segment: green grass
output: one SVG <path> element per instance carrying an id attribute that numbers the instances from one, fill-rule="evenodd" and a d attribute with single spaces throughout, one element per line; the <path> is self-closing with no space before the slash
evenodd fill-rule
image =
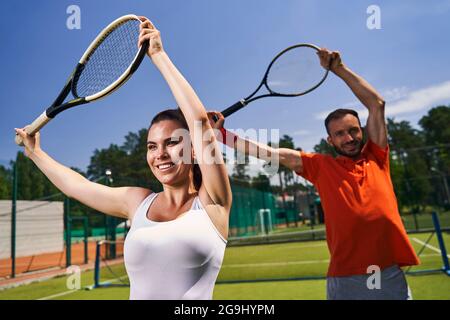
<path id="1" fill-rule="evenodd" d="M 294 277 L 325 276 L 328 265 L 329 254 L 324 241 L 312 241 L 265 245 L 234 247 L 227 248 L 223 265 L 217 281 L 264 279 L 276 279 Z M 216 284 L 214 292 L 214 299 L 226 300 L 235 299 L 325 299 L 325 280 L 305 280 L 301 281 L 276 281 L 229 284 Z M 450 299 L 450 277 L 441 273 L 429 275 L 411 276 L 407 277 L 415 299 Z M 38 299 L 69 291 L 65 285 L 67 280 L 65 276 L 41 282 L 0 291 L 0 299 Z M 55 299 L 128 299 L 129 287 L 120 287 L 89 290 L 80 290 L 53 298 Z M 421 265 L 410 270 L 436 269 L 442 267 L 440 254 L 427 247 L 421 257 Z M 417 253 L 423 246 L 417 241 L 426 241 L 429 234 L 410 234 L 411 242 Z M 82 288 L 93 284 L 93 271 L 82 273 L 81 280 Z M 123 264 L 111 267 L 117 274 L 124 274 Z M 435 235 L 428 244 L 435 248 L 439 247 Z M 446 247 L 450 249 L 450 234 L 444 234 Z M 107 270 L 103 270 L 104 281 L 109 275 Z"/>
<path id="2" fill-rule="evenodd" d="M 327 247 L 325 241 L 319 241 L 315 242 L 298 242 L 278 244 L 250 246 L 236 247 L 229 247 L 226 252 L 218 281 L 246 280 L 265 279 L 274 279 L 295 277 L 322 276 L 326 273 L 328 265 L 329 256 Z"/>
<path id="3" fill-rule="evenodd" d="M 310 241 L 308 242 L 298 242 L 278 244 L 236 247 L 229 247 L 226 252 L 222 268 L 218 278 L 219 282 L 223 281 L 242 280 L 269 279 L 315 277 L 325 275 L 328 267 L 329 254 L 325 241 Z M 425 248 L 420 258 L 421 265 L 411 268 L 411 271 L 435 269 L 441 267 L 442 263 L 440 254 L 429 248 Z M 423 233 L 419 234 L 410 234 L 410 240 L 417 253 L 423 246 L 420 241 L 425 242 L 430 234 L 428 233 Z M 439 248 L 438 242 L 436 236 L 434 236 L 428 244 L 435 248 Z M 450 248 L 450 236 L 447 232 L 443 234 L 447 248 Z"/>
<path id="4" fill-rule="evenodd" d="M 244 299 L 253 300 L 323 300 L 326 296 L 326 280 L 307 280 L 305 281 L 292 281 L 266 282 L 239 284 L 219 284 L 215 286 L 214 295 L 214 299 L 219 300 L 240 300 Z M 413 298 L 419 300 L 450 300 L 450 277 L 443 274 L 432 274 L 434 275 L 408 276 L 407 280 L 413 294 Z M 129 293 L 129 288 L 122 287 L 120 288 L 104 288 L 92 290 L 80 290 L 60 297 L 56 297 L 55 300 L 124 300 L 128 299 Z M 28 288 L 26 295 L 19 295 L 20 288 L 12 289 L 0 292 L 0 299 L 35 299 L 66 291 L 63 285 L 57 286 L 52 289 L 50 285 L 46 291 L 41 283 L 38 291 L 36 285 L 31 285 L 23 288 Z"/>
<path id="5" fill-rule="evenodd" d="M 421 214 L 416 214 L 417 225 L 419 229 L 431 229 L 429 228 L 435 229 L 432 221 L 432 217 L 430 213 L 425 213 Z M 409 230 L 416 230 L 416 224 L 414 216 L 415 215 L 409 214 L 405 215 L 402 215 L 402 220 L 406 229 Z M 450 212 L 445 212 L 443 213 L 438 213 L 439 220 L 440 222 L 441 228 L 450 228 Z"/>
<path id="6" fill-rule="evenodd" d="M 412 267 L 411 271 L 423 270 L 440 268 L 443 265 L 441 255 L 437 252 L 427 247 L 423 251 L 419 257 L 421 264 L 417 266 Z M 417 254 L 424 246 L 418 241 L 426 242 L 430 235 L 430 233 L 421 233 L 419 234 L 410 234 L 409 238 Z M 436 249 L 440 248 L 438 242 L 436 235 L 434 235 L 429 242 L 428 245 Z M 442 233 L 446 249 L 450 248 L 450 233 Z M 450 254 L 448 251 L 447 254 Z"/>
<path id="7" fill-rule="evenodd" d="M 242 284 L 232 284 L 216 285 L 214 292 L 214 299 L 223 300 L 233 299 L 266 300 L 268 299 L 273 300 L 322 300 L 326 298 L 326 280 L 307 280 L 305 281 L 292 281 L 266 282 Z M 434 275 L 412 276 L 408 276 L 407 281 L 412 291 L 413 299 L 422 300 L 450 300 L 450 277 L 443 274 L 432 274 Z"/>

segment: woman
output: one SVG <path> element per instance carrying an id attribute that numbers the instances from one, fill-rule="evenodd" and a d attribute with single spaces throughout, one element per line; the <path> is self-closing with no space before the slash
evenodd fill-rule
<path id="1" fill-rule="evenodd" d="M 146 188 L 130 187 L 113 188 L 92 182 L 70 169 L 56 162 L 40 148 L 39 133 L 31 138 L 21 128 L 15 130 L 24 139 L 25 153 L 51 181 L 57 187 L 68 196 L 78 200 L 88 206 L 107 214 L 132 220 L 131 228 L 125 242 L 125 264 L 130 280 L 130 299 L 211 299 L 214 285 L 222 262 L 228 231 L 228 222 L 231 205 L 231 192 L 227 172 L 204 107 L 192 88 L 172 63 L 163 48 L 159 32 L 147 18 L 140 17 L 142 22 L 139 43 L 150 41 L 148 55 L 166 80 L 181 110 L 167 110 L 158 114 L 152 121 L 148 132 L 147 147 L 147 162 L 154 175 L 163 185 L 163 192 L 155 193 Z M 198 164 L 193 164 L 196 157 Z"/>

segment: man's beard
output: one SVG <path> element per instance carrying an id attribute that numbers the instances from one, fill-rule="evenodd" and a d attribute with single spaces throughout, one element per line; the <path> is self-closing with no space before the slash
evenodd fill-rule
<path id="1" fill-rule="evenodd" d="M 342 148 L 335 146 L 333 146 L 336 153 L 342 156 L 353 158 L 357 157 L 361 153 L 362 147 L 362 140 L 357 140 L 359 141 L 354 141 L 351 143 L 344 144 L 344 147 L 349 145 L 351 146 L 355 146 L 355 150 L 352 152 L 348 152 L 346 151 Z"/>

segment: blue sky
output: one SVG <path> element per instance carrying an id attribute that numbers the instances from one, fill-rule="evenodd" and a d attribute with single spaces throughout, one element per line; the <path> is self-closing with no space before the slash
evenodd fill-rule
<path id="1" fill-rule="evenodd" d="M 399 120 L 407 120 L 415 124 L 430 108 L 439 104 L 450 104 L 450 72 L 448 35 L 450 31 L 450 1 L 376 1 L 227 0 L 77 1 L 17 1 L 7 0 L 2 2 L 0 25 L 2 72 L 0 76 L 0 164 L 5 164 L 14 158 L 19 148 L 15 145 L 13 128 L 26 125 L 50 105 L 87 46 L 101 29 L 117 17 L 130 13 L 148 16 L 161 31 L 165 50 L 195 89 L 205 105 L 210 109 L 222 110 L 254 90 L 272 57 L 282 49 L 296 43 L 308 42 L 340 51 L 344 62 L 367 80 L 384 95 L 387 102 L 387 114 Z M 110 143 L 121 144 L 126 134 L 148 126 L 150 119 L 159 111 L 176 105 L 166 84 L 149 59 L 145 59 L 135 76 L 122 88 L 106 99 L 64 112 L 42 130 L 42 148 L 61 163 L 85 170 L 95 149 L 108 147 Z M 305 96 L 296 98 L 272 98 L 259 100 L 227 119 L 226 126 L 230 128 L 280 129 L 280 134 L 288 134 L 294 137 L 296 145 L 310 151 L 325 134 L 323 119 L 327 112 L 341 106 L 364 110 L 340 79 L 331 75 L 319 89 Z M 78 5 L 81 10 L 81 30 L 70 30 L 65 26 L 68 15 L 65 11 L 69 5 Z M 381 30 L 369 30 L 366 25 L 368 5 L 377 4 L 381 11 Z"/>

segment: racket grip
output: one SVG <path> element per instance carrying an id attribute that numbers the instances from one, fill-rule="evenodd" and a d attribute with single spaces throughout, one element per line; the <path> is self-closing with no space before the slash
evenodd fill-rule
<path id="1" fill-rule="evenodd" d="M 224 117 L 226 117 L 234 113 L 242 108 L 246 105 L 246 103 L 244 99 L 241 99 L 241 100 L 234 104 L 228 108 L 221 112 L 222 113 Z"/>
<path id="2" fill-rule="evenodd" d="M 29 125 L 25 127 L 25 131 L 28 135 L 33 136 L 37 132 L 51 120 L 47 115 L 45 110 L 40 116 Z M 15 140 L 16 144 L 20 146 L 24 146 L 22 137 L 16 134 Z"/>

